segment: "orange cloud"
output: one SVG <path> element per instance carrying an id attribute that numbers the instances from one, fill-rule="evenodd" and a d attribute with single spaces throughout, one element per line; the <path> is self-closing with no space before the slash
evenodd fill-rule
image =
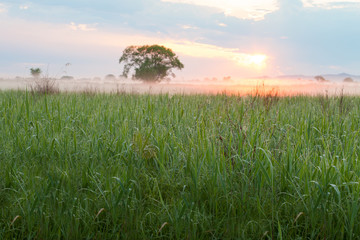
<path id="1" fill-rule="evenodd" d="M 73 22 L 71 22 L 69 26 L 71 29 L 77 31 L 77 30 L 84 31 L 93 31 L 97 30 L 94 26 L 97 24 L 88 25 L 90 24 L 76 24 Z"/>

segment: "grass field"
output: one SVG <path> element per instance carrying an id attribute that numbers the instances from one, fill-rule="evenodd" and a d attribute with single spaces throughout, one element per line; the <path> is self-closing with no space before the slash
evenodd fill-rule
<path id="1" fill-rule="evenodd" d="M 220 95 L 213 96 L 199 95 L 158 95 L 65 93 L 46 96 L 17 91 L 0 91 L 0 239 L 359 239 L 360 177 L 360 135 L 360 97 L 340 96 L 334 97 L 318 96 L 278 97 L 274 95 L 243 97 Z"/>

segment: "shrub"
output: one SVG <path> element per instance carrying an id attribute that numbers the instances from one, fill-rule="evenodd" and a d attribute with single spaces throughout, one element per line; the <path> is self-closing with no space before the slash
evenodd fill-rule
<path id="1" fill-rule="evenodd" d="M 56 80 L 47 76 L 46 76 L 42 78 L 35 78 L 34 82 L 30 85 L 30 89 L 33 94 L 52 94 L 59 93 L 60 91 L 59 87 L 56 84 Z"/>

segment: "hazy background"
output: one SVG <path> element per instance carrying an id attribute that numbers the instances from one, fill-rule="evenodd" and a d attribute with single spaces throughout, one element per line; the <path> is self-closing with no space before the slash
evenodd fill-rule
<path id="1" fill-rule="evenodd" d="M 162 44 L 173 49 L 179 56 L 185 67 L 181 72 L 175 71 L 178 81 L 211 78 L 221 78 L 229 76 L 235 79 L 268 76 L 295 75 L 300 74 L 312 77 L 319 74 L 330 74 L 347 73 L 360 76 L 360 30 L 358 26 L 360 19 L 360 0 L 341 1 L 325 0 L 314 1 L 306 0 L 256 0 L 252 1 L 224 0 L 105 0 L 101 1 L 89 0 L 38 0 L 34 1 L 10 0 L 1 0 L 0 5 L 0 77 L 30 77 L 29 68 L 39 67 L 53 77 L 59 78 L 65 74 L 79 78 L 98 76 L 102 78 L 107 74 L 121 75 L 121 68 L 118 61 L 124 48 L 129 45 Z M 258 54 L 267 56 L 262 64 L 252 63 L 251 57 Z M 71 63 L 66 68 L 65 63 Z"/>
<path id="2" fill-rule="evenodd" d="M 63 91 L 93 93 L 97 92 L 120 93 L 145 93 L 156 94 L 160 93 L 177 94 L 216 94 L 239 95 L 270 95 L 286 96 L 299 95 L 360 95 L 360 76 L 352 76 L 353 82 L 343 82 L 344 74 L 340 75 L 323 75 L 328 79 L 333 79 L 324 82 L 320 82 L 312 78 L 304 76 L 285 76 L 277 78 L 256 78 L 234 79 L 224 78 L 226 79 L 207 78 L 195 80 L 181 80 L 177 79 L 170 81 L 164 81 L 160 83 L 154 84 L 145 83 L 122 78 L 98 78 L 100 77 L 74 79 L 70 78 L 54 79 L 48 79 L 54 88 Z M 29 90 L 36 89 L 36 83 L 34 78 L 24 78 L 18 77 L 16 78 L 0 78 L 0 89 L 25 89 Z M 44 79 L 40 79 L 36 81 L 42 86 Z"/>

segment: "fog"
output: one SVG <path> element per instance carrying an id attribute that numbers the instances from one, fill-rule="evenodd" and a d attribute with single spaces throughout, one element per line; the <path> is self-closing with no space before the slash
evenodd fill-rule
<path id="1" fill-rule="evenodd" d="M 209 94 L 245 95 L 254 94 L 276 94 L 282 96 L 305 95 L 315 95 L 324 94 L 335 95 L 343 93 L 347 95 L 360 95 L 360 81 L 356 79 L 351 82 L 345 82 L 334 77 L 330 80 L 320 82 L 313 78 L 295 76 L 271 78 L 267 77 L 240 79 L 231 79 L 231 77 L 226 77 L 222 79 L 210 78 L 188 80 L 180 79 L 174 79 L 153 84 L 145 83 L 128 79 L 112 77 L 94 77 L 74 79 L 73 77 L 60 79 L 51 78 L 50 80 L 56 88 L 63 92 L 94 92 L 117 93 L 133 93 L 140 94 L 144 93 L 157 94 Z M 17 77 L 15 78 L 0 78 L 0 89 L 5 90 L 11 89 L 30 90 L 35 86 L 35 78 L 25 78 Z M 37 81 L 41 83 L 42 79 Z"/>

